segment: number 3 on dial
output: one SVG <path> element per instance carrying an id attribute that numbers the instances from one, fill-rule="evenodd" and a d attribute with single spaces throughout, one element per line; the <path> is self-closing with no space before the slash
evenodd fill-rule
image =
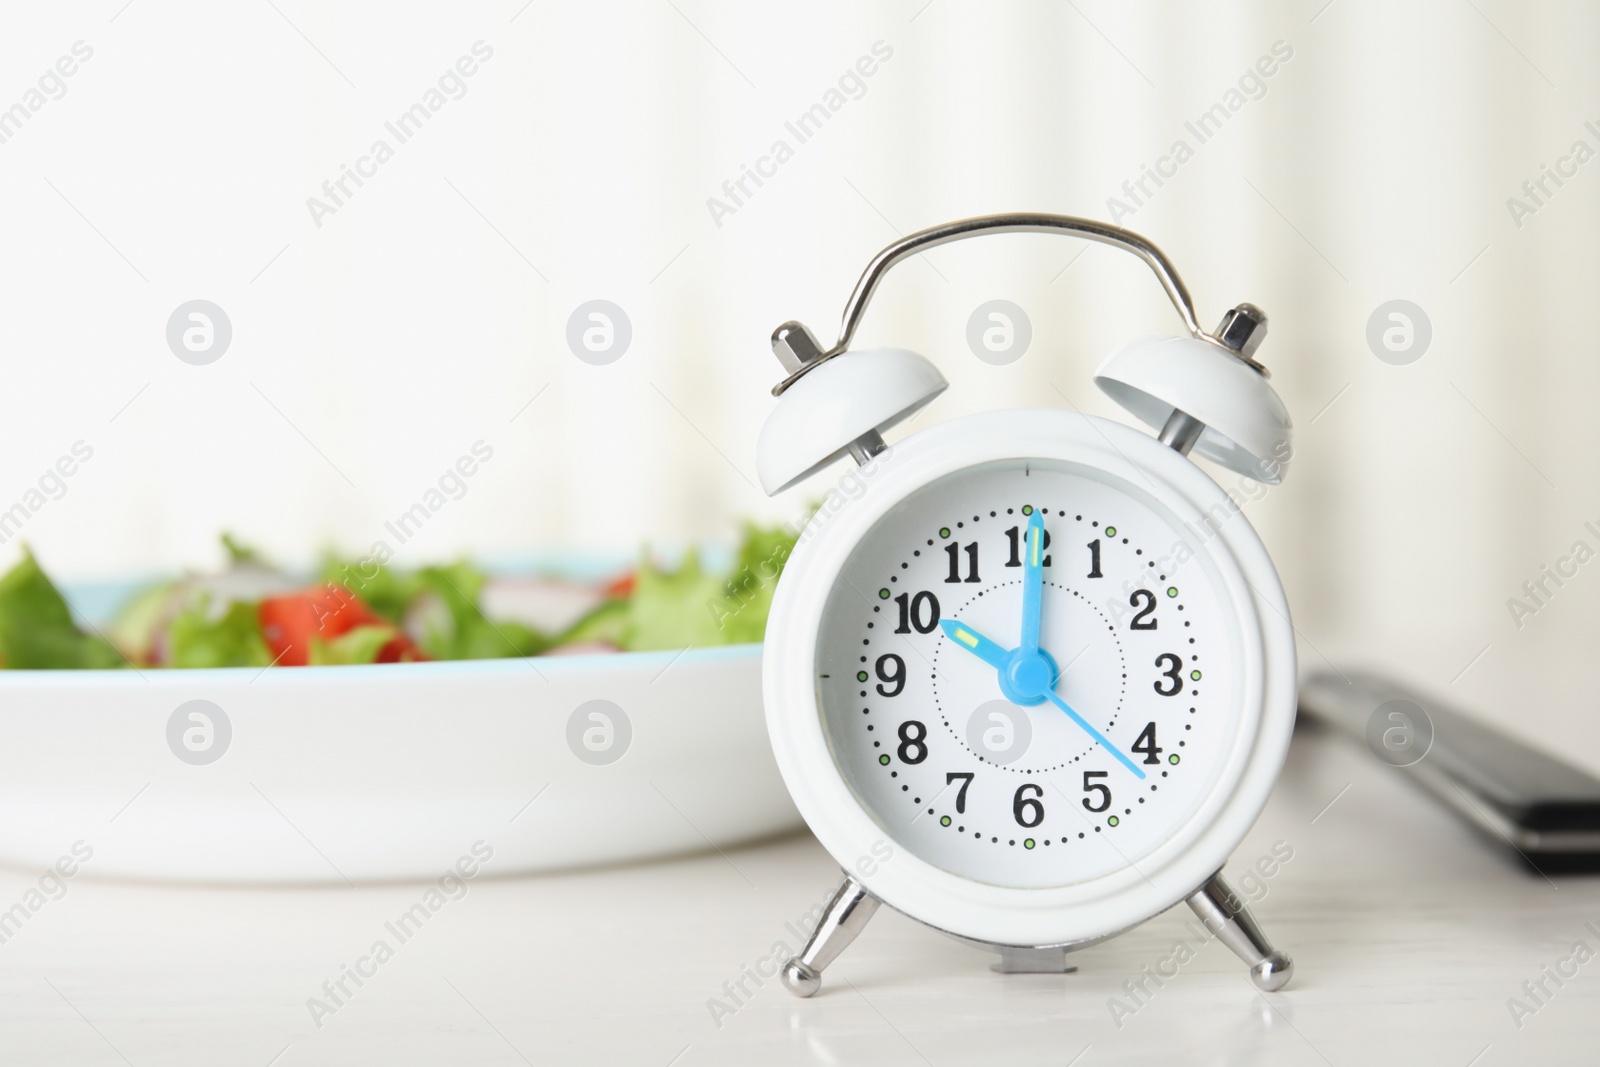
<path id="1" fill-rule="evenodd" d="M 1165 663 L 1166 667 L 1162 672 L 1162 678 L 1172 683 L 1171 688 L 1164 688 L 1160 679 L 1152 684 L 1156 693 L 1166 697 L 1174 696 L 1181 692 L 1183 685 L 1183 680 L 1181 675 L 1182 661 L 1178 655 L 1171 653 L 1166 653 L 1158 656 L 1155 661 L 1155 665 L 1159 670 Z"/>

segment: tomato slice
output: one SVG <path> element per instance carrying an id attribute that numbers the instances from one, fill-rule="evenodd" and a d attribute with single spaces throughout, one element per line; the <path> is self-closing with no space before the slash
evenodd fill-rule
<path id="1" fill-rule="evenodd" d="M 603 587 L 602 594 L 607 599 L 625 599 L 633 595 L 636 579 L 635 572 L 630 571 L 622 574 Z"/>
<path id="2" fill-rule="evenodd" d="M 430 659 L 410 637 L 402 632 L 398 634 L 380 649 L 374 662 L 379 663 L 412 662 L 423 661 Z"/>
<path id="3" fill-rule="evenodd" d="M 362 625 L 390 625 L 388 621 L 375 613 L 359 596 L 345 587 L 331 582 L 310 589 L 265 599 L 259 604 L 258 615 L 263 637 L 279 666 L 305 666 L 308 662 L 312 638 L 332 639 Z M 428 659 L 407 634 L 400 633 L 382 647 L 376 662 L 400 662 Z"/>

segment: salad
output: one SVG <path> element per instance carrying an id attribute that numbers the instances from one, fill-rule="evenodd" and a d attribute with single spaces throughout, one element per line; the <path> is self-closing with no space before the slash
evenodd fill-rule
<path id="1" fill-rule="evenodd" d="M 0 579 L 0 669 L 202 668 L 362 664 L 677 649 L 761 641 L 778 575 L 795 542 L 787 530 L 746 525 L 736 560 L 729 571 L 708 571 L 693 552 L 675 569 L 665 569 L 643 556 L 637 566 L 602 583 L 580 583 L 549 577 L 495 577 L 464 561 L 403 571 L 368 558 L 355 562 L 330 558 L 313 581 L 291 575 L 225 534 L 229 565 L 222 573 L 189 575 L 151 586 L 133 595 L 103 629 L 75 620 L 70 605 L 25 546 L 23 558 Z"/>

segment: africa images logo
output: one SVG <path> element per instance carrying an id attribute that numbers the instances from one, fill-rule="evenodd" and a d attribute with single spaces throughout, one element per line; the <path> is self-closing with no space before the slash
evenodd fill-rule
<path id="1" fill-rule="evenodd" d="M 355 159 L 354 166 L 341 163 L 339 175 L 323 182 L 320 196 L 307 197 L 306 205 L 312 222 L 320 230 L 326 217 L 337 214 L 369 180 L 377 177 L 380 167 L 394 158 L 398 148 L 413 139 L 449 102 L 461 100 L 468 92 L 468 82 L 494 55 L 494 49 L 481 39 L 470 45 L 470 55 L 463 54 L 437 78 L 436 85 L 426 88 L 419 100 L 400 112 L 394 119 L 383 123 L 387 136 L 376 137 L 366 152 Z"/>

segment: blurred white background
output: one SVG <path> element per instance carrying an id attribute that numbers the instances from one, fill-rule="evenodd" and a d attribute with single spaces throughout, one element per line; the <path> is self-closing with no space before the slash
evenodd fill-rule
<path id="1" fill-rule="evenodd" d="M 1384 665 L 1597 768 L 1600 720 L 1592 711 L 1600 561 L 1588 563 L 1518 629 L 1506 602 L 1581 539 L 1600 550 L 1596 451 L 1584 436 L 1600 386 L 1592 338 L 1600 162 L 1560 163 L 1580 140 L 1600 151 L 1600 9 L 1476 0 L 1212 5 L 708 2 L 419 4 L 106 0 L 0 11 L 0 110 L 22 103 L 1 144 L 0 510 L 19 500 L 80 439 L 94 454 L 21 533 L 52 572 L 72 582 L 217 563 L 223 528 L 287 561 L 309 561 L 329 545 L 360 553 L 479 440 L 494 456 L 401 553 L 400 562 L 559 551 L 628 554 L 641 543 L 727 542 L 740 518 L 797 516 L 808 492 L 769 502 L 754 486 L 754 446 L 779 370 L 766 345 L 774 324 L 799 317 L 830 341 L 845 298 L 869 255 L 901 233 L 969 214 L 1032 209 L 1109 218 L 1114 196 L 1137 209 L 1119 220 L 1162 244 L 1189 282 L 1206 326 L 1241 299 L 1268 310 L 1272 334 L 1260 354 L 1297 421 L 1297 457 L 1286 484 L 1247 507 L 1285 575 L 1306 667 Z M 1144 266 L 1112 250 L 1043 237 L 1004 237 L 942 249 L 891 274 L 858 339 L 925 351 L 953 384 L 917 425 L 971 411 L 1045 403 L 1122 417 L 1089 381 L 1098 360 L 1126 339 L 1179 326 Z M 1033 345 L 1018 363 L 990 367 L 966 348 L 967 317 L 992 298 L 1014 300 L 1033 320 Z M 598 297 L 625 308 L 634 336 L 622 359 L 600 367 L 577 360 L 564 339 L 573 308 Z M 213 300 L 232 320 L 231 347 L 208 366 L 181 363 L 166 346 L 167 317 L 189 299 Z M 1408 366 L 1380 362 L 1366 341 L 1368 316 L 1392 298 L 1416 302 L 1432 322 L 1431 346 Z M 891 52 L 804 145 L 785 129 L 875 49 Z M 387 129 L 481 41 L 478 67 L 404 145 Z M 315 220 L 306 203 L 384 138 L 395 152 L 334 212 Z M 707 205 L 782 138 L 794 155 L 729 215 Z M 1122 190 L 1183 139 L 1194 154 L 1138 205 Z M 1239 89 L 1242 103 L 1203 145 L 1186 125 Z M 80 40 L 92 53 L 68 79 L 40 81 Z M 1534 202 L 1522 189 L 1549 165 L 1570 173 Z M 1240 82 L 1276 45 L 1272 77 Z M 1509 196 L 1538 210 L 1513 218 Z"/>

